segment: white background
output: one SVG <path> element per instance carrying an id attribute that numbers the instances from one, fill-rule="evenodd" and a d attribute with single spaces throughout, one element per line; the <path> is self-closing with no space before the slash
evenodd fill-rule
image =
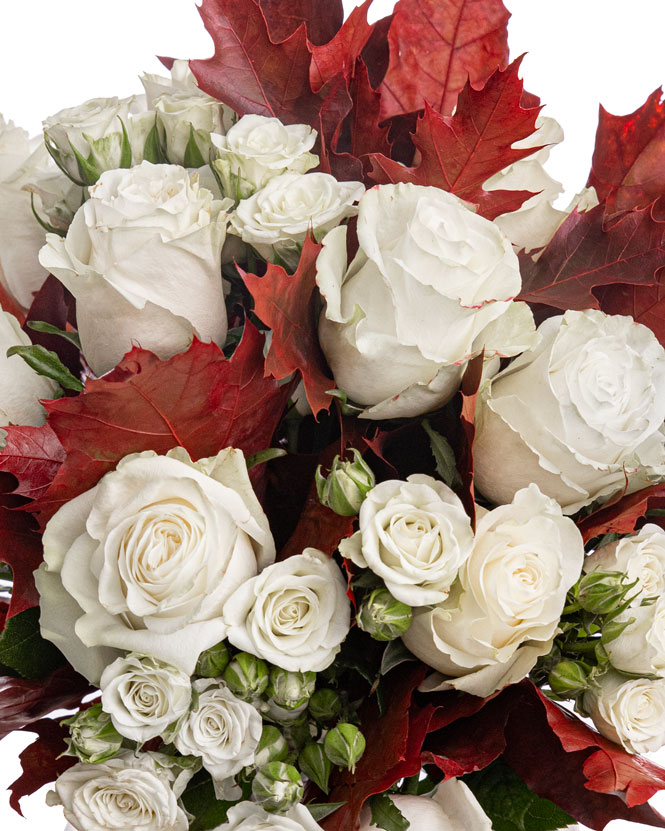
<path id="1" fill-rule="evenodd" d="M 205 57 L 211 54 L 211 42 L 200 21 L 193 0 L 5 0 L 0 7 L 0 112 L 34 134 L 39 131 L 41 119 L 64 107 L 76 105 L 91 97 L 123 96 L 142 91 L 136 76 L 143 71 L 160 72 L 160 65 L 153 56 Z M 528 51 L 522 72 L 527 88 L 548 104 L 545 113 L 558 119 L 567 135 L 563 144 L 553 150 L 548 170 L 565 185 L 564 205 L 585 184 L 589 169 L 599 102 L 613 113 L 628 113 L 640 106 L 651 92 L 665 81 L 665 0 L 503 0 L 513 15 L 508 31 L 512 57 Z M 21 819 L 0 802 L 0 821 L 3 831 L 61 830 L 65 825 L 57 810 L 43 808 L 43 792 L 22 801 L 27 821 Z M 0 742 L 0 785 L 7 786 L 20 773 L 16 756 L 32 737 L 19 733 Z M 393 9 L 391 0 L 374 0 L 374 16 L 379 17 Z M 608 827 L 612 831 L 647 828 L 618 822 Z M 665 798 L 655 800 L 665 812 Z M 347 11 L 357 3 L 345 0 Z"/>

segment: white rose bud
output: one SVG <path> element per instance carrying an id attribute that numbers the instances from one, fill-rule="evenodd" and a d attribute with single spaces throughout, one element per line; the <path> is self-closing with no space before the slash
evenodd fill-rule
<path id="1" fill-rule="evenodd" d="M 358 213 L 354 204 L 366 190 L 361 182 L 339 182 L 331 175 L 323 173 L 284 173 L 266 182 L 265 186 L 252 196 L 241 201 L 231 219 L 230 231 L 241 237 L 244 242 L 249 243 L 265 260 L 272 261 L 278 258 L 290 267 L 297 265 L 301 248 L 310 229 L 318 239 L 345 219 Z"/>
<path id="2" fill-rule="evenodd" d="M 17 354 L 6 358 L 7 349 L 16 346 L 30 346 L 31 342 L 28 336 L 22 331 L 16 318 L 0 308 L 0 427 L 12 424 L 39 426 L 44 423 L 46 414 L 38 399 L 53 399 L 59 387 L 54 381 L 39 375 Z"/>
<path id="3" fill-rule="evenodd" d="M 665 744 L 665 679 L 651 680 L 643 678 L 629 680 L 615 672 L 609 672 L 600 676 L 592 687 L 585 693 L 583 702 L 596 727 L 603 736 L 622 745 L 629 753 L 645 753 L 657 751 Z"/>
<path id="4" fill-rule="evenodd" d="M 164 733 L 188 711 L 191 699 L 190 676 L 175 668 L 149 657 L 132 653 L 125 658 L 119 658 L 106 668 L 101 676 L 102 704 L 104 711 L 110 714 L 113 724 L 121 735 L 138 742 L 145 742 Z"/>
<path id="5" fill-rule="evenodd" d="M 301 804 L 295 805 L 283 814 L 268 813 L 259 805 L 254 802 L 244 801 L 235 805 L 228 810 L 226 822 L 218 827 L 215 831 L 269 831 L 312 831 L 323 831 L 320 825 L 315 821 L 307 808 Z"/>
<path id="6" fill-rule="evenodd" d="M 217 158 L 214 164 L 222 182 L 225 195 L 237 201 L 247 198 L 266 185 L 269 180 L 286 172 L 305 173 L 318 164 L 318 156 L 309 152 L 315 144 L 317 133 L 307 125 L 302 124 L 284 125 L 279 119 L 253 114 L 244 115 L 224 136 L 212 135 L 212 142 L 217 150 Z"/>
<path id="7" fill-rule="evenodd" d="M 447 402 L 457 390 L 467 361 L 484 349 L 487 357 L 515 355 L 536 343 L 534 320 L 526 304 L 511 302 L 521 289 L 518 261 L 507 238 L 494 224 L 472 212 L 464 201 L 437 188 L 400 184 L 379 186 L 366 192 L 359 203 L 358 228 L 359 251 L 351 264 L 347 264 L 345 228 L 336 229 L 327 235 L 317 262 L 317 283 L 326 303 L 319 325 L 319 339 L 337 384 L 355 402 L 369 407 L 361 415 L 368 418 L 409 417 L 431 410 Z"/>
<path id="8" fill-rule="evenodd" d="M 131 169 L 107 171 L 90 191 L 90 199 L 79 209 L 65 239 L 49 233 L 39 259 L 76 297 L 78 328 L 86 360 L 97 375 L 112 369 L 135 343 L 166 358 L 187 348 L 193 337 L 224 344 L 227 326 L 221 275 L 221 252 L 226 232 L 225 207 L 181 167 L 144 163 Z"/>
<path id="9" fill-rule="evenodd" d="M 194 465 L 181 447 L 160 456 L 150 451 L 126 457 L 93 488 L 62 506 L 48 523 L 43 538 L 45 562 L 35 574 L 40 596 L 42 634 L 57 645 L 76 669 L 96 684 L 106 666 L 118 657 L 118 649 L 139 652 L 172 665 L 191 676 L 200 653 L 226 637 L 226 627 L 220 615 L 226 598 L 238 587 L 275 559 L 275 549 L 267 520 L 252 489 L 242 452 L 231 447 Z"/>
<path id="10" fill-rule="evenodd" d="M 495 503 L 508 503 L 516 491 L 534 481 L 542 491 L 557 500 L 566 513 L 572 513 L 600 498 L 605 498 L 628 485 L 629 493 L 647 485 L 650 477 L 665 473 L 665 437 L 661 429 L 665 418 L 665 351 L 650 330 L 627 316 L 609 316 L 596 310 L 570 311 L 547 320 L 538 328 L 542 340 L 535 349 L 522 355 L 485 385 L 479 400 L 474 447 L 475 483 L 479 491 Z"/>
<path id="11" fill-rule="evenodd" d="M 294 556 L 266 568 L 256 577 L 246 581 L 227 601 L 224 607 L 224 619 L 228 627 L 228 639 L 235 646 L 286 670 L 305 672 L 320 672 L 331 664 L 350 628 L 350 605 L 346 593 L 346 583 L 339 568 L 332 559 L 316 549 L 306 548 L 301 555 Z"/>
<path id="12" fill-rule="evenodd" d="M 201 757 L 203 764 L 218 785 L 253 762 L 262 735 L 262 718 L 254 706 L 235 697 L 223 683 L 212 679 L 201 679 L 194 682 L 193 687 L 197 695 L 195 707 L 181 725 L 173 740 L 176 747 L 182 754 Z"/>
<path id="13" fill-rule="evenodd" d="M 391 480 L 383 482 L 369 491 L 360 508 L 359 531 L 339 544 L 341 553 L 362 568 L 369 568 L 382 579 L 390 593 L 398 600 L 410 606 L 422 606 L 438 603 L 446 599 L 459 571 L 471 553 L 474 540 L 470 521 L 459 498 L 443 483 L 423 474 L 414 474 L 405 481 Z"/>
<path id="14" fill-rule="evenodd" d="M 66 820 L 79 831 L 188 831 L 188 816 L 178 804 L 178 798 L 183 792 L 190 774 L 182 773 L 177 777 L 173 769 L 159 764 L 160 754 L 136 754 L 128 749 L 107 762 L 99 764 L 77 764 L 59 776 L 55 784 L 55 791 L 46 796 L 49 805 L 63 805 Z"/>
<path id="15" fill-rule="evenodd" d="M 604 645 L 613 668 L 623 672 L 641 676 L 654 675 L 665 677 L 665 595 L 661 595 L 657 602 L 651 605 L 628 608 L 613 620 L 613 624 L 625 623 L 634 618 L 618 636 Z"/>
<path id="16" fill-rule="evenodd" d="M 582 536 L 572 520 L 563 516 L 556 502 L 542 494 L 534 484 L 517 493 L 512 503 L 486 513 L 479 519 L 472 553 L 460 571 L 459 580 L 447 601 L 434 607 L 415 610 L 412 624 L 403 637 L 404 643 L 415 655 L 447 677 L 427 679 L 428 688 L 462 690 L 483 697 L 526 676 L 540 656 L 548 652 L 558 627 L 567 592 L 579 577 L 584 555 Z"/>
<path id="17" fill-rule="evenodd" d="M 211 147 L 211 134 L 223 130 L 224 104 L 196 88 L 195 91 L 179 90 L 164 93 L 155 100 L 153 105 L 156 112 L 158 129 L 166 151 L 166 157 L 170 163 L 193 167 L 207 165 L 210 159 Z"/>

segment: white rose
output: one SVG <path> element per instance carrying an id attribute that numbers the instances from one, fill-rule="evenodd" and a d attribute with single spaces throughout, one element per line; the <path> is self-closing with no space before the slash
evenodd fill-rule
<path id="1" fill-rule="evenodd" d="M 35 574 L 40 596 L 42 634 L 57 645 L 77 671 L 96 683 L 105 667 L 118 656 L 118 650 L 136 651 L 166 662 L 191 675 L 200 652 L 225 638 L 227 629 L 221 617 L 222 606 L 231 593 L 274 559 L 275 549 L 266 518 L 252 490 L 242 452 L 229 447 L 217 455 L 194 464 L 182 448 L 175 448 L 163 457 L 151 452 L 130 455 L 121 461 L 116 470 L 105 475 L 95 487 L 62 506 L 47 525 L 43 537 L 45 562 Z"/>
<path id="2" fill-rule="evenodd" d="M 231 219 L 230 231 L 240 236 L 244 242 L 249 243 L 265 260 L 272 261 L 278 257 L 289 266 L 294 266 L 298 263 L 300 249 L 310 229 L 319 238 L 347 218 L 356 214 L 357 210 L 354 205 L 366 190 L 361 182 L 339 182 L 333 176 L 323 173 L 303 173 L 288 172 L 269 180 L 265 186 L 252 196 L 241 201 Z"/>
<path id="3" fill-rule="evenodd" d="M 225 195 L 236 200 L 245 199 L 266 185 L 269 180 L 286 172 L 304 173 L 318 165 L 318 156 L 309 152 L 315 144 L 317 132 L 304 124 L 284 125 L 279 119 L 253 114 L 248 114 L 239 119 L 237 123 L 229 129 L 225 136 L 213 135 L 212 142 L 219 153 L 214 165 L 224 185 Z"/>
<path id="4" fill-rule="evenodd" d="M 162 734 L 188 711 L 191 699 L 191 685 L 189 676 L 176 668 L 150 657 L 132 653 L 124 658 L 119 658 L 106 668 L 101 676 L 102 706 L 105 712 L 109 714 L 116 729 L 123 737 L 139 742 L 145 742 Z"/>
<path id="5" fill-rule="evenodd" d="M 160 754 L 138 754 L 126 749 L 107 762 L 98 764 L 77 764 L 60 775 L 55 784 L 55 791 L 46 796 L 49 805 L 63 805 L 66 820 L 78 831 L 137 831 L 187 831 L 188 825 L 187 815 L 177 802 L 187 783 L 188 774 L 177 776 L 171 768 L 159 764 Z"/>
<path id="6" fill-rule="evenodd" d="M 414 473 L 405 482 L 396 480 L 382 482 L 369 491 L 360 508 L 358 533 L 340 543 L 340 552 L 362 568 L 369 568 L 385 581 L 386 587 L 395 598 L 411 606 L 424 606 L 445 600 L 460 568 L 470 555 L 474 541 L 470 521 L 460 500 L 449 487 L 429 476 Z"/>
<path id="7" fill-rule="evenodd" d="M 414 416 L 440 406 L 451 398 L 459 385 L 466 361 L 484 348 L 487 356 L 517 354 L 535 343 L 535 326 L 527 304 L 510 302 L 522 287 L 517 258 L 509 241 L 495 225 L 472 212 L 467 204 L 438 188 L 403 184 L 378 186 L 366 192 L 359 204 L 358 231 L 359 251 L 347 268 L 346 229 L 340 228 L 328 233 L 317 262 L 317 283 L 326 303 L 319 325 L 319 339 L 338 386 L 355 402 L 370 407 L 361 415 L 372 418 Z"/>
<path id="8" fill-rule="evenodd" d="M 176 747 L 183 755 L 192 755 L 201 757 L 204 766 L 212 776 L 216 786 L 220 786 L 224 780 L 235 775 L 244 767 L 252 764 L 261 736 L 263 724 L 261 716 L 254 706 L 235 697 L 225 685 L 214 679 L 201 679 L 194 682 L 193 687 L 197 694 L 195 707 L 180 726 L 173 740 Z"/>
<path id="9" fill-rule="evenodd" d="M 572 311 L 546 320 L 539 328 L 541 342 L 535 349 L 522 355 L 485 385 L 479 398 L 474 446 L 475 482 L 480 492 L 496 503 L 508 503 L 517 490 L 532 482 L 558 501 L 566 513 L 574 513 L 582 507 L 623 488 L 629 476 L 629 492 L 646 486 L 650 477 L 665 473 L 665 437 L 661 429 L 665 415 L 665 351 L 650 330 L 627 316 L 609 316 L 596 310 Z"/>
<path id="10" fill-rule="evenodd" d="M 621 623 L 631 619 L 635 620 L 625 628 L 618 637 L 606 644 L 606 650 L 612 665 L 619 671 L 636 675 L 656 675 L 665 678 L 665 595 L 662 595 L 655 604 L 629 608 L 615 618 L 614 622 Z"/>
<path id="11" fill-rule="evenodd" d="M 627 578 L 626 583 L 637 583 L 630 591 L 629 595 L 632 599 L 630 606 L 638 606 L 643 599 L 665 594 L 665 531 L 657 525 L 646 524 L 635 534 L 600 547 L 587 557 L 584 566 L 584 571 L 588 573 L 595 570 L 624 572 Z"/>
<path id="12" fill-rule="evenodd" d="M 65 239 L 49 233 L 39 261 L 69 289 L 77 300 L 77 322 L 85 357 L 97 375 L 112 369 L 135 342 L 165 358 L 187 348 L 193 336 L 223 344 L 227 327 L 221 276 L 221 253 L 226 231 L 225 207 L 181 167 L 144 163 L 131 169 L 107 171 L 90 191 L 91 198 L 79 209 Z"/>
<path id="13" fill-rule="evenodd" d="M 192 140 L 204 163 L 207 164 L 212 146 L 211 141 L 211 134 L 223 130 L 224 106 L 220 101 L 197 89 L 195 91 L 183 90 L 175 90 L 164 93 L 155 100 L 153 105 L 157 115 L 157 124 L 166 152 L 166 156 L 171 163 L 182 165 L 188 163 L 188 145 Z"/>
<path id="14" fill-rule="evenodd" d="M 346 583 L 339 568 L 332 559 L 314 548 L 306 548 L 301 555 L 294 556 L 266 568 L 256 577 L 245 581 L 227 601 L 224 607 L 224 620 L 228 627 L 228 640 L 236 646 L 289 671 L 322 671 L 332 663 L 350 628 L 350 605 L 346 593 Z"/>
<path id="15" fill-rule="evenodd" d="M 6 351 L 13 346 L 30 346 L 31 342 L 28 336 L 22 331 L 16 318 L 0 308 L 0 426 L 11 424 L 39 426 L 45 422 L 45 412 L 38 399 L 50 399 L 56 396 L 58 385 L 53 381 L 37 374 L 18 354 L 6 358 Z"/>
<path id="16" fill-rule="evenodd" d="M 516 494 L 512 503 L 486 513 L 478 521 L 473 551 L 459 573 L 459 580 L 447 601 L 434 607 L 416 610 L 411 627 L 403 637 L 404 644 L 419 658 L 449 678 L 435 677 L 426 682 L 429 689 L 458 689 L 483 697 L 526 676 L 540 656 L 548 652 L 558 627 L 567 592 L 580 576 L 584 554 L 582 536 L 572 520 L 563 516 L 557 503 L 541 493 L 534 484 Z"/>
<path id="17" fill-rule="evenodd" d="M 634 679 L 629 680 L 615 672 L 608 672 L 599 677 L 592 688 L 584 694 L 584 706 L 593 720 L 595 726 L 603 736 L 622 745 L 628 752 L 641 754 L 659 750 L 665 743 L 665 680 Z"/>
<path id="18" fill-rule="evenodd" d="M 409 823 L 409 831 L 491 831 L 493 825 L 468 787 L 460 780 L 453 778 L 439 785 L 434 796 L 390 795 L 391 800 Z M 361 817 L 360 831 L 373 831 L 377 826 L 370 825 L 371 817 L 369 809 L 365 808 Z"/>
<path id="19" fill-rule="evenodd" d="M 308 809 L 302 804 L 296 805 L 283 814 L 269 813 L 256 803 L 245 801 L 231 807 L 228 812 L 226 822 L 218 827 L 214 831 L 322 831 L 321 826 L 316 823 Z"/>

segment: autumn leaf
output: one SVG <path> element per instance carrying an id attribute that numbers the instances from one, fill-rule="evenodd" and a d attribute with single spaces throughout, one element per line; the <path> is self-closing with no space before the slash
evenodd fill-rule
<path id="1" fill-rule="evenodd" d="M 29 426 L 8 426 L 3 429 L 6 434 L 4 447 L 0 447 L 0 471 L 12 474 L 19 482 L 13 493 L 34 499 L 39 497 L 48 488 L 65 458 L 65 451 L 51 427 L 46 424 L 39 427 Z"/>
<path id="2" fill-rule="evenodd" d="M 383 118 L 422 109 L 426 102 L 446 116 L 452 113 L 459 93 L 468 81 L 475 87 L 482 86 L 491 74 L 508 63 L 507 23 L 510 15 L 501 0 L 399 0 L 395 7 L 394 15 L 388 34 L 390 53 L 389 66 L 380 88 L 383 104 Z"/>
<path id="3" fill-rule="evenodd" d="M 0 283 L 0 309 L 11 314 L 16 318 L 21 326 L 25 320 L 25 313 L 23 309 L 8 291 Z"/>
<path id="4" fill-rule="evenodd" d="M 0 495 L 0 562 L 5 563 L 12 568 L 13 584 L 7 619 L 39 604 L 39 596 L 34 583 L 33 572 L 42 563 L 42 548 L 41 539 L 35 518 L 23 511 L 17 509 L 20 503 L 15 496 Z"/>
<path id="5" fill-rule="evenodd" d="M 635 322 L 643 324 L 652 330 L 661 344 L 665 345 L 665 283 L 656 285 L 629 285 L 621 284 L 598 287 L 594 290 L 594 294 L 597 298 L 601 309 L 608 314 L 619 314 L 632 316 Z"/>
<path id="6" fill-rule="evenodd" d="M 290 0 L 286 2 L 282 0 L 258 0 L 266 20 L 271 40 L 276 43 L 287 39 L 304 23 L 307 28 L 308 39 L 314 44 L 324 44 L 333 39 L 343 23 L 344 13 L 342 0 Z"/>
<path id="7" fill-rule="evenodd" d="M 23 816 L 19 803 L 21 798 L 34 793 L 43 786 L 55 781 L 58 776 L 76 763 L 77 759 L 71 756 L 61 756 L 67 747 L 64 739 L 69 736 L 68 728 L 60 726 L 57 720 L 46 718 L 31 723 L 25 730 L 37 734 L 37 738 L 20 753 L 19 758 L 23 772 L 9 787 L 10 796 L 9 801 L 11 806 L 19 815 Z"/>
<path id="8" fill-rule="evenodd" d="M 353 76 L 356 63 L 368 41 L 372 33 L 374 27 L 367 22 L 367 12 L 373 0 L 366 0 L 361 5 L 354 8 L 337 33 L 330 41 L 321 45 L 310 45 L 311 53 L 310 82 L 312 90 L 317 93 L 328 83 L 339 75 L 349 80 Z"/>
<path id="9" fill-rule="evenodd" d="M 661 484 L 649 487 L 628 495 L 624 496 L 615 502 L 602 506 L 597 510 L 578 521 L 578 527 L 583 536 L 585 543 L 598 536 L 610 533 L 626 534 L 633 533 L 637 528 L 639 522 L 646 514 L 648 510 L 656 508 L 660 509 L 665 508 L 665 485 Z"/>

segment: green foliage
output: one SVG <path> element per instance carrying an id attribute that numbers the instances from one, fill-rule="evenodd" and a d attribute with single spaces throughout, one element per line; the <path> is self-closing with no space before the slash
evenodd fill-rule
<path id="1" fill-rule="evenodd" d="M 61 387 L 79 392 L 83 390 L 83 385 L 63 364 L 57 354 L 39 345 L 14 346 L 7 349 L 7 358 L 17 354 L 38 374 L 56 381 Z"/>
<path id="2" fill-rule="evenodd" d="M 383 793 L 370 797 L 369 804 L 371 811 L 371 825 L 386 831 L 407 831 L 411 825 L 387 794 Z"/>
<path id="3" fill-rule="evenodd" d="M 427 419 L 423 419 L 422 426 L 430 440 L 431 449 L 436 465 L 436 471 L 441 478 L 449 487 L 454 488 L 461 486 L 462 481 L 456 467 L 456 461 L 454 452 L 448 440 L 432 428 Z"/>
<path id="4" fill-rule="evenodd" d="M 215 828 L 226 821 L 227 811 L 235 803 L 216 799 L 211 776 L 204 770 L 200 770 L 192 779 L 182 798 L 183 805 L 187 811 L 195 817 L 188 831 L 205 831 Z"/>
<path id="5" fill-rule="evenodd" d="M 28 679 L 36 679 L 44 677 L 64 663 L 63 655 L 53 644 L 41 637 L 39 625 L 39 609 L 35 607 L 24 611 L 14 616 L 7 621 L 4 631 L 0 635 L 0 664 Z"/>

